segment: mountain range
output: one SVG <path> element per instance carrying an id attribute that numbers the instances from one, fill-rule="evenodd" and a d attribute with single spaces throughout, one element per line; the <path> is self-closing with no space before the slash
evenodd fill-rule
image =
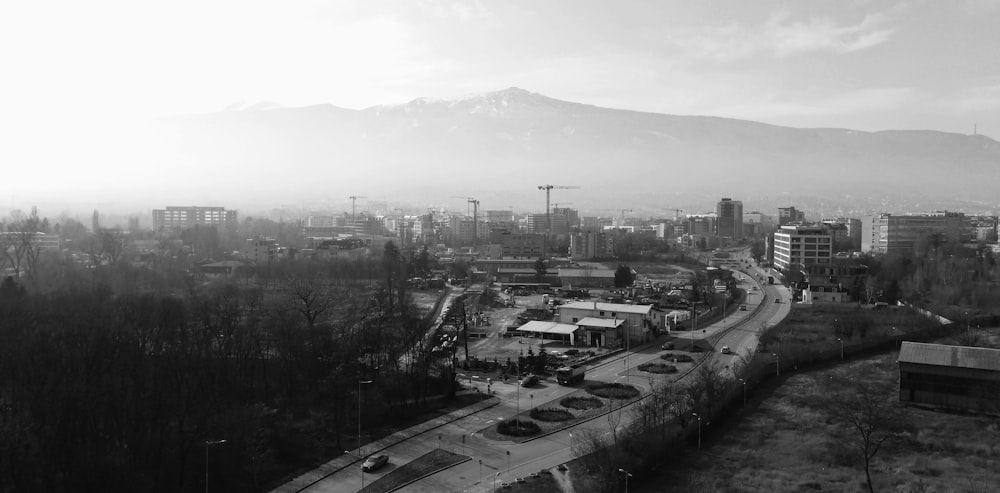
<path id="1" fill-rule="evenodd" d="M 796 205 L 812 217 L 881 211 L 916 212 L 938 209 L 990 212 L 998 209 L 994 183 L 1000 183 L 1000 143 L 988 137 L 931 131 L 895 130 L 872 132 L 831 128 L 794 128 L 720 117 L 670 115 L 599 107 L 554 99 L 516 87 L 499 91 L 453 99 L 418 98 L 407 103 L 355 110 L 326 105 L 286 108 L 271 104 L 239 105 L 216 113 L 163 118 L 155 124 L 156 142 L 143 159 L 166 180 L 165 186 L 184 184 L 239 205 L 307 204 L 312 208 L 331 208 L 333 213 L 350 209 L 349 195 L 365 196 L 387 207 L 466 207 L 457 197 L 477 197 L 481 208 L 544 212 L 544 195 L 537 187 L 544 184 L 579 186 L 573 190 L 552 190 L 552 199 L 588 212 L 631 210 L 633 215 L 673 215 L 663 211 L 680 207 L 688 213 L 710 211 L 722 196 L 744 201 L 745 211 L 757 209 L 774 215 L 778 206 Z"/>

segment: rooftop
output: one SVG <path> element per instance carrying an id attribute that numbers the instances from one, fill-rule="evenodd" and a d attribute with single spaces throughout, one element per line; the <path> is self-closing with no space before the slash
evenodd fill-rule
<path id="1" fill-rule="evenodd" d="M 985 348 L 922 343 L 905 341 L 902 345 L 898 360 L 900 362 L 939 366 L 946 366 L 996 371 L 1000 371 L 1000 349 Z"/>
<path id="2" fill-rule="evenodd" d="M 594 310 L 622 313 L 647 314 L 652 310 L 652 305 L 638 305 L 611 303 L 607 303 L 588 301 L 575 301 L 561 305 L 561 310 L 569 309 Z"/>

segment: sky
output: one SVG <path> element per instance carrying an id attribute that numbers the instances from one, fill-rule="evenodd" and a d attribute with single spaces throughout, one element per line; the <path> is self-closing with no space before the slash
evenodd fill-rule
<path id="1" fill-rule="evenodd" d="M 478 0 L 210 1 L 33 0 L 0 2 L 0 140 L 0 160 L 32 166 L 58 163 L 60 171 L 102 146 L 109 129 L 126 137 L 134 121 L 168 115 L 212 112 L 236 105 L 266 101 L 289 107 L 326 103 L 356 109 L 425 97 L 450 98 L 516 86 L 555 98 L 616 108 L 685 115 L 714 115 L 798 127 L 837 127 L 871 131 L 887 129 L 926 129 L 1000 137 L 1000 5 L 1000 0 L 898 1 L 856 0 L 818 1 Z M 72 174 L 85 182 L 98 180 L 96 175 Z"/>

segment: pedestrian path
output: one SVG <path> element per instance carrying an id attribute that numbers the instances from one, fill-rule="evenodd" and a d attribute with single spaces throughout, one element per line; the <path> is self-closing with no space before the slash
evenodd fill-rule
<path id="1" fill-rule="evenodd" d="M 455 410 L 443 415 L 396 432 L 390 435 L 365 445 L 364 450 L 369 455 L 376 453 L 409 439 L 497 405 L 501 401 L 496 397 L 492 397 L 483 401 Z M 363 460 L 356 449 L 350 453 L 339 456 L 330 461 L 319 466 L 272 490 L 272 493 L 297 493 L 305 490 L 311 486 L 336 473 Z"/>

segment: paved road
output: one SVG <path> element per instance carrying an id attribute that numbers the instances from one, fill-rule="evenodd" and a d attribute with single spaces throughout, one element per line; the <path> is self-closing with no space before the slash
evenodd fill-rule
<path id="1" fill-rule="evenodd" d="M 397 491 L 419 493 L 464 491 L 479 493 L 492 491 L 495 478 L 498 484 L 567 462 L 573 458 L 571 453 L 572 433 L 585 429 L 610 431 L 610 421 L 603 416 L 541 438 L 518 444 L 507 441 L 494 441 L 483 437 L 480 432 L 504 419 L 509 419 L 521 411 L 559 399 L 579 389 L 560 386 L 550 379 L 531 389 L 518 387 L 512 379 L 510 383 L 497 382 L 492 385 L 501 403 L 495 406 L 420 434 L 384 450 L 391 458 L 391 464 L 374 474 L 365 474 L 367 483 L 439 446 L 473 459 L 418 481 Z M 746 357 L 756 349 L 758 332 L 766 324 L 775 324 L 788 314 L 790 297 L 786 287 L 779 285 L 761 285 L 754 275 L 745 276 L 741 287 L 757 286 L 757 290 L 748 303 L 748 311 L 737 311 L 723 320 L 690 334 L 696 339 L 718 337 L 716 349 L 726 345 L 733 349 L 733 355 L 722 355 L 716 351 L 712 356 L 719 359 L 721 365 L 731 365 L 734 358 Z M 647 391 L 650 386 L 650 374 L 634 369 L 640 364 L 657 359 L 662 352 L 657 341 L 606 360 L 588 369 L 587 380 L 630 383 Z M 307 492 L 354 492 L 361 486 L 361 474 L 356 467 L 348 467 L 309 487 Z M 618 426 L 625 426 L 629 420 L 627 406 Z M 671 377 L 657 376 L 653 381 Z M 774 298 L 780 298 L 782 303 L 774 303 Z M 755 268 L 747 273 L 756 274 Z"/>

